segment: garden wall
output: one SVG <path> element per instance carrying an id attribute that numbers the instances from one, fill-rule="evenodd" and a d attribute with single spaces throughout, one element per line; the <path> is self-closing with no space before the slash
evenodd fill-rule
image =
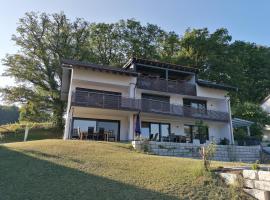
<path id="1" fill-rule="evenodd" d="M 204 145 L 198 145 L 190 143 L 178 143 L 166 142 L 144 141 L 132 141 L 132 144 L 135 149 L 140 150 L 148 151 L 152 153 L 157 155 L 168 156 L 184 157 L 195 158 L 200 158 L 200 148 Z M 227 161 L 250 162 L 255 162 L 256 160 L 260 160 L 260 156 L 261 148 L 260 146 L 246 146 L 226 145 L 216 145 L 216 151 L 215 155 L 213 159 L 220 161 Z"/>

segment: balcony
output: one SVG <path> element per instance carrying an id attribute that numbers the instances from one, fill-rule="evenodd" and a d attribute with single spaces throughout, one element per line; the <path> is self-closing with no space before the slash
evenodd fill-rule
<path id="1" fill-rule="evenodd" d="M 211 110 L 197 109 L 185 106 L 171 104 L 169 103 L 156 100 L 146 99 L 137 99 L 127 98 L 116 95 L 84 91 L 76 91 L 72 96 L 72 105 L 77 106 L 91 107 L 98 108 L 111 109 L 118 110 L 139 111 L 147 113 L 154 113 L 168 115 L 183 117 L 193 118 L 197 119 L 217 121 L 222 121 L 226 122 L 229 121 L 229 114 L 225 112 L 215 111 Z"/>
<path id="2" fill-rule="evenodd" d="M 137 80 L 137 87 L 141 89 L 151 90 L 163 92 L 174 93 L 178 94 L 187 95 L 196 96 L 196 88 L 195 84 L 192 84 L 185 81 L 177 81 L 169 80 L 158 78 L 152 78 L 143 76 L 139 76 Z"/>

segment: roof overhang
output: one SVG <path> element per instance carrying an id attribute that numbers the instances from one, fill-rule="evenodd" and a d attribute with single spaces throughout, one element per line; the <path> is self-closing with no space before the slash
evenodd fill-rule
<path id="1" fill-rule="evenodd" d="M 254 122 L 238 118 L 233 118 L 232 121 L 233 128 L 246 127 L 250 127 L 253 123 L 254 125 Z"/>
<path id="2" fill-rule="evenodd" d="M 197 81 L 196 81 L 199 86 L 211 88 L 224 90 L 231 91 L 238 91 L 238 88 L 236 87 L 223 84 L 209 81 L 205 80 L 198 79 Z"/>
<path id="3" fill-rule="evenodd" d="M 138 73 L 135 72 L 130 70 L 125 69 L 118 67 L 108 66 L 91 63 L 87 62 L 79 61 L 64 59 L 61 62 L 62 67 L 71 68 L 79 67 L 92 70 L 95 71 L 100 71 L 105 72 L 122 75 L 133 76 L 138 76 Z"/>
<path id="4" fill-rule="evenodd" d="M 196 68 L 189 67 L 175 64 L 170 63 L 160 62 L 158 61 L 145 59 L 137 58 L 133 57 L 135 58 L 131 58 L 123 67 L 123 69 L 128 69 L 130 68 L 132 64 L 138 64 L 145 65 L 154 66 L 166 69 L 178 70 L 180 71 L 187 72 L 198 73 L 199 70 Z"/>

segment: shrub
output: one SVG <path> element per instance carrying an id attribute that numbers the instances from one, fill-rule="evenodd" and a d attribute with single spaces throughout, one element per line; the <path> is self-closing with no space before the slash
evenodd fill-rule
<path id="1" fill-rule="evenodd" d="M 221 138 L 220 145 L 229 145 L 230 141 L 226 138 L 222 139 Z"/>
<path id="2" fill-rule="evenodd" d="M 203 164 L 206 171 L 209 171 L 210 167 L 211 161 L 216 151 L 216 147 L 214 143 L 212 143 L 207 146 L 203 146 L 200 151 L 201 156 L 203 160 Z"/>
<path id="3" fill-rule="evenodd" d="M 251 165 L 251 169 L 254 170 L 259 170 L 260 168 L 259 161 L 257 160 L 256 162 Z"/>

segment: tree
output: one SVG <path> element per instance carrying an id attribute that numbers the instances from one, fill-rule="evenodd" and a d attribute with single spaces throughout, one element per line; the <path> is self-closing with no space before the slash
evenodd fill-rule
<path id="1" fill-rule="evenodd" d="M 123 52 L 122 51 L 122 46 L 121 29 L 117 23 L 108 24 L 104 23 L 92 23 L 89 27 L 89 32 L 90 32 L 88 40 L 89 42 L 88 47 L 91 53 L 91 58 L 89 59 L 93 62 L 105 65 L 117 65 L 125 61 L 125 56 Z"/>
<path id="2" fill-rule="evenodd" d="M 136 57 L 152 59 L 158 59 L 159 55 L 158 50 L 163 37 L 166 32 L 156 25 L 150 24 L 149 23 L 145 26 L 142 26 L 140 22 L 133 19 L 130 19 L 125 21 L 120 19 L 119 26 L 121 29 L 121 35 L 123 39 L 122 48 L 123 53 L 125 58 Z"/>
<path id="3" fill-rule="evenodd" d="M 17 35 L 13 35 L 12 39 L 20 49 L 19 52 L 13 55 L 7 55 L 3 62 L 8 67 L 4 74 L 4 75 L 14 77 L 19 86 L 9 87 L 1 90 L 4 94 L 4 100 L 11 102 L 19 102 L 23 104 L 36 104 L 34 109 L 44 109 L 48 112 L 53 112 L 53 121 L 58 127 L 62 127 L 62 117 L 64 109 L 64 104 L 60 99 L 61 70 L 60 63 L 60 59 L 67 58 L 81 60 L 87 59 L 89 55 L 89 51 L 86 45 L 89 37 L 88 23 L 80 18 L 71 23 L 63 13 L 50 15 L 45 13 L 26 13 L 25 17 L 20 19 L 17 29 Z M 43 104 L 42 108 L 38 107 Z"/>
<path id="4" fill-rule="evenodd" d="M 270 48 L 268 47 L 259 46 L 253 43 L 249 43 L 240 41 L 236 41 L 230 45 L 229 59 L 228 60 L 231 66 L 231 70 L 229 73 L 231 77 L 231 83 L 236 84 L 239 88 L 239 92 L 233 95 L 233 100 L 237 103 L 247 101 L 257 103 L 259 104 L 270 92 L 270 81 L 269 77 L 270 71 Z"/>
<path id="5" fill-rule="evenodd" d="M 244 103 L 240 103 L 235 105 L 232 110 L 233 116 L 248 120 L 255 122 L 250 128 L 251 128 L 251 136 L 255 136 L 261 139 L 263 132 L 262 134 L 262 129 L 263 129 L 265 124 L 270 124 L 270 118 L 267 113 L 268 112 L 263 111 L 261 107 L 258 105 L 250 102 L 246 102 Z"/>
<path id="6" fill-rule="evenodd" d="M 18 121 L 19 115 L 19 109 L 18 107 L 13 105 L 14 106 L 8 106 L 0 105 L 0 125 L 11 123 L 14 123 Z"/>

